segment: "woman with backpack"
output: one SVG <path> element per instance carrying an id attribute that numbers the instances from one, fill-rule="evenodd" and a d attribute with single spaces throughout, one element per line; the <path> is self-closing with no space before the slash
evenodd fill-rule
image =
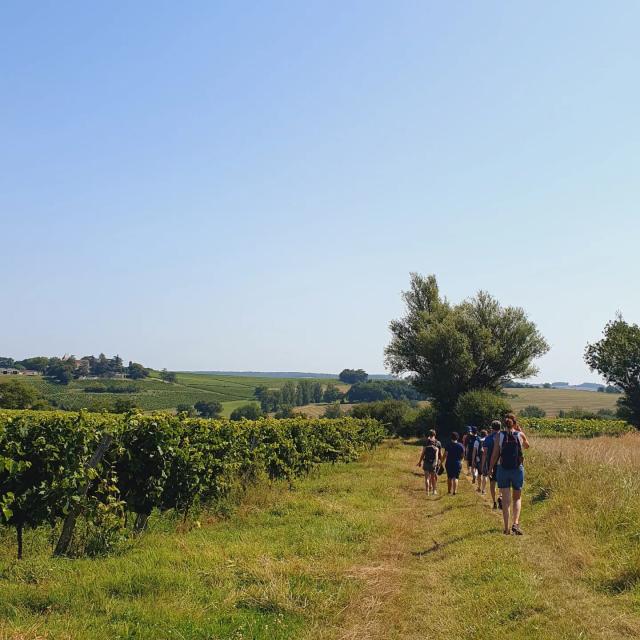
<path id="1" fill-rule="evenodd" d="M 517 535 L 523 534 L 519 524 L 521 509 L 521 495 L 524 482 L 524 458 L 523 451 L 529 448 L 529 442 L 519 426 L 514 414 L 508 414 L 505 418 L 506 431 L 500 432 L 494 443 L 491 461 L 491 468 L 497 464 L 496 474 L 498 487 L 502 494 L 502 506 L 504 526 L 504 532 L 507 536 L 511 533 Z M 510 509 L 513 498 L 513 522 L 509 530 Z"/>
<path id="2" fill-rule="evenodd" d="M 429 430 L 427 440 L 423 448 L 417 467 L 423 466 L 425 478 L 425 484 L 427 495 L 437 495 L 437 483 L 438 477 L 437 473 L 440 462 L 442 444 L 437 440 L 435 430 Z"/>
<path id="3" fill-rule="evenodd" d="M 456 496 L 460 473 L 462 469 L 462 462 L 465 456 L 465 448 L 459 441 L 459 435 L 456 431 L 451 434 L 451 441 L 445 448 L 443 463 L 447 473 L 448 483 L 448 493 Z"/>

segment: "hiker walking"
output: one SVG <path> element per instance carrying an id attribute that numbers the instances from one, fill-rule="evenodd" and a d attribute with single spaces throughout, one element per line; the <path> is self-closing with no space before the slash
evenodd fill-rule
<path id="1" fill-rule="evenodd" d="M 417 466 L 422 466 L 425 477 L 425 486 L 427 495 L 437 495 L 437 483 L 438 477 L 437 473 L 440 463 L 442 444 L 437 440 L 435 430 L 429 430 L 426 443 L 422 450 L 420 458 Z"/>
<path id="2" fill-rule="evenodd" d="M 451 440 L 445 448 L 443 463 L 447 474 L 448 484 L 448 493 L 456 496 L 460 473 L 462 469 L 462 461 L 465 456 L 465 451 L 464 447 L 459 441 L 459 435 L 456 431 L 451 434 Z"/>
<path id="3" fill-rule="evenodd" d="M 472 483 L 476 483 L 476 478 L 473 466 L 473 451 L 474 445 L 477 439 L 477 428 L 473 426 L 467 426 L 467 433 L 463 436 L 462 441 L 464 452 L 464 457 L 466 461 L 467 475 L 472 474 Z"/>
<path id="4" fill-rule="evenodd" d="M 502 426 L 500 420 L 494 420 L 491 424 L 491 433 L 485 439 L 483 444 L 482 461 L 482 468 L 486 477 L 488 477 L 491 497 L 493 502 L 493 509 L 502 508 L 502 502 L 501 497 L 496 498 L 496 486 L 497 482 L 496 471 L 496 465 L 492 465 L 491 462 L 496 439 L 501 431 Z"/>
<path id="5" fill-rule="evenodd" d="M 484 444 L 488 434 L 487 430 L 482 429 L 473 446 L 473 470 L 477 479 L 477 492 L 483 495 L 486 493 L 486 486 L 487 476 L 483 460 Z"/>
<path id="6" fill-rule="evenodd" d="M 508 414 L 505 419 L 506 431 L 499 433 L 495 442 L 492 455 L 492 465 L 497 464 L 497 484 L 502 493 L 502 508 L 505 534 L 523 535 L 520 527 L 521 495 L 524 482 L 524 459 L 523 450 L 529 448 L 529 443 L 525 435 L 521 430 L 514 414 Z M 512 519 L 512 526 L 509 530 L 510 508 L 513 500 Z"/>

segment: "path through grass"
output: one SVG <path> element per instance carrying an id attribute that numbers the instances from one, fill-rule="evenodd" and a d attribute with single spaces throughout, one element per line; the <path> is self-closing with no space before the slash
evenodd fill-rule
<path id="1" fill-rule="evenodd" d="M 558 550 L 546 532 L 556 516 L 544 504 L 526 505 L 523 523 L 529 535 L 522 538 L 501 536 L 499 518 L 464 480 L 461 495 L 427 498 L 415 465 L 419 449 L 396 441 L 386 444 L 357 464 L 324 467 L 290 491 L 283 485 L 258 488 L 229 519 L 203 518 L 201 524 L 183 531 L 177 522 L 160 517 L 134 547 L 107 559 L 51 560 L 44 535 L 29 534 L 24 562 L 12 560 L 13 545 L 0 544 L 0 640 L 131 638 L 150 639 L 257 639 L 346 640 L 452 638 L 631 638 L 640 635 L 640 592 L 619 593 L 599 588 L 576 572 L 576 549 Z"/>

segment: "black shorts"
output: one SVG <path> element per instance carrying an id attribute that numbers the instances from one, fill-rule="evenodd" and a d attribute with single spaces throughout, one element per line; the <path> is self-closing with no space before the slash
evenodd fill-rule
<path id="1" fill-rule="evenodd" d="M 445 467 L 448 479 L 459 479 L 462 467 L 462 463 L 457 462 L 453 464 L 446 464 Z"/>

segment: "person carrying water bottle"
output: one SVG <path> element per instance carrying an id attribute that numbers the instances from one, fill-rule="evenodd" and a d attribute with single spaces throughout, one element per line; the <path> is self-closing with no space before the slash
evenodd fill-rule
<path id="1" fill-rule="evenodd" d="M 498 487 L 502 493 L 502 507 L 504 526 L 504 534 L 522 535 L 523 533 L 520 527 L 521 497 L 524 480 L 524 458 L 523 451 L 529 448 L 529 443 L 525 435 L 521 430 L 514 414 L 508 414 L 505 418 L 506 431 L 499 433 L 493 447 L 491 462 L 491 468 L 497 464 L 496 474 Z M 513 521 L 511 529 L 509 529 L 510 509 L 513 498 L 513 507 L 512 511 Z"/>

